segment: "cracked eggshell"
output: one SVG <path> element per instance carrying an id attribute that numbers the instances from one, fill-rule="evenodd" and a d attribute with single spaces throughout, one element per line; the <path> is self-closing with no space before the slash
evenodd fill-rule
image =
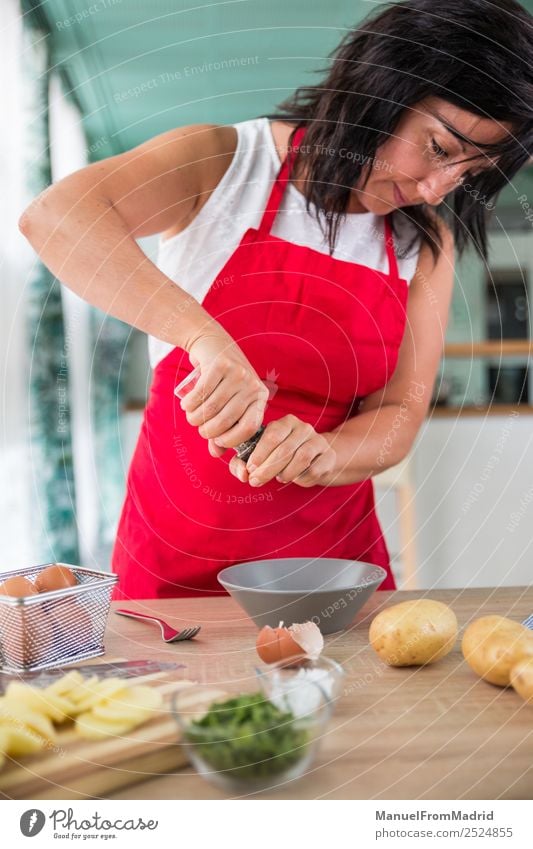
<path id="1" fill-rule="evenodd" d="M 297 642 L 306 655 L 313 660 L 317 660 L 324 648 L 324 639 L 320 630 L 316 624 L 310 621 L 304 623 L 291 625 L 288 630 L 291 634 L 293 639 Z"/>
<path id="2" fill-rule="evenodd" d="M 324 644 L 322 634 L 316 625 L 311 622 L 295 624 L 286 629 L 281 621 L 279 627 L 273 628 L 266 626 L 260 630 L 257 639 L 256 646 L 259 657 L 266 663 L 283 663 L 287 666 L 296 666 L 308 659 L 317 659 L 321 652 Z"/>

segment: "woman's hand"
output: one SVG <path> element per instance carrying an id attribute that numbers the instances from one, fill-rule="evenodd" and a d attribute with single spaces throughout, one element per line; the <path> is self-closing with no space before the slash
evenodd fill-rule
<path id="1" fill-rule="evenodd" d="M 223 446 L 212 455 L 220 457 L 226 447 L 234 447 L 255 434 L 262 423 L 269 392 L 239 347 L 228 333 L 221 327 L 200 336 L 187 348 L 193 366 L 200 366 L 201 376 L 194 387 L 181 402 L 189 424 L 198 427 L 201 436 L 211 441 L 216 439 Z M 210 452 L 215 447 L 210 441 Z"/>
<path id="2" fill-rule="evenodd" d="M 230 471 L 243 482 L 248 482 L 253 486 L 260 486 L 275 478 L 281 483 L 291 482 L 303 487 L 311 487 L 317 485 L 327 485 L 335 469 L 336 453 L 331 446 L 330 434 L 318 434 L 311 425 L 290 414 L 268 424 L 252 454 L 246 463 L 234 456 L 229 465 Z M 214 451 L 217 446 L 210 446 L 210 451 L 215 457 Z"/>

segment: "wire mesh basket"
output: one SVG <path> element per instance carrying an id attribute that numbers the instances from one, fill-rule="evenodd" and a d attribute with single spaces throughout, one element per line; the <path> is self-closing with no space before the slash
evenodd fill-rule
<path id="1" fill-rule="evenodd" d="M 112 589 L 118 580 L 118 575 L 63 563 L 50 563 L 2 573 L 1 581 L 17 576 L 25 577 L 33 582 L 41 571 L 51 565 L 65 566 L 73 572 L 78 582 L 75 586 L 18 598 L 0 594 L 0 668 L 2 672 L 15 674 L 20 672 L 51 668 L 104 654 L 103 638 L 110 605 Z"/>

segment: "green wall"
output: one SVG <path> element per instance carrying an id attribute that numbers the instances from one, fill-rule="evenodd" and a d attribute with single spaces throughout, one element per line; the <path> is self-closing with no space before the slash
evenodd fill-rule
<path id="1" fill-rule="evenodd" d="M 373 3 L 339 0 L 320 2 L 268 0 L 231 0 L 207 6 L 204 0 L 151 0 L 145 3 L 134 0 L 105 0 L 105 7 L 87 15 L 88 0 L 50 0 L 43 6 L 53 39 L 55 61 L 69 78 L 69 87 L 81 106 L 93 159 L 132 147 L 147 138 L 174 126 L 198 122 L 230 123 L 268 112 L 298 85 L 316 81 L 311 70 L 322 67 L 343 34 L 371 10 Z"/>
<path id="2" fill-rule="evenodd" d="M 359 22 L 377 4 L 363 0 L 288 0 L 228 0 L 207 6 L 204 0 L 103 0 L 91 5 L 85 0 L 23 0 L 26 7 L 33 6 L 44 17 L 50 33 L 54 65 L 60 69 L 71 96 L 79 103 L 87 138 L 89 158 L 95 160 L 129 148 L 158 133 L 175 126 L 197 122 L 229 123 L 274 111 L 276 105 L 300 84 L 314 84 L 321 76 L 312 72 L 327 67 L 328 56 L 345 32 Z M 482 296 L 485 272 L 480 261 L 470 255 L 458 267 L 448 338 L 457 341 L 483 338 L 485 318 Z M 524 170 L 502 194 L 497 213 L 514 217 L 517 226 L 523 226 L 523 216 L 515 199 L 525 192 L 533 205 L 533 169 Z M 445 363 L 445 372 L 459 377 L 468 401 L 479 397 L 484 388 L 479 364 L 471 370 L 468 363 Z M 526 0 L 524 4 L 533 13 L 533 0 Z"/>

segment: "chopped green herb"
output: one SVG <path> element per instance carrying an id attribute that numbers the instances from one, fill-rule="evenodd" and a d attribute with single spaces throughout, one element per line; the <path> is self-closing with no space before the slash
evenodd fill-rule
<path id="1" fill-rule="evenodd" d="M 259 692 L 233 698 L 221 703 L 215 703 L 201 719 L 191 722 L 185 734 L 185 740 L 194 745 L 199 756 L 213 769 L 244 778 L 262 778 L 274 776 L 286 770 L 302 758 L 303 752 L 309 742 L 309 732 L 303 727 L 305 722 L 296 719 L 291 711 L 283 712 Z"/>

